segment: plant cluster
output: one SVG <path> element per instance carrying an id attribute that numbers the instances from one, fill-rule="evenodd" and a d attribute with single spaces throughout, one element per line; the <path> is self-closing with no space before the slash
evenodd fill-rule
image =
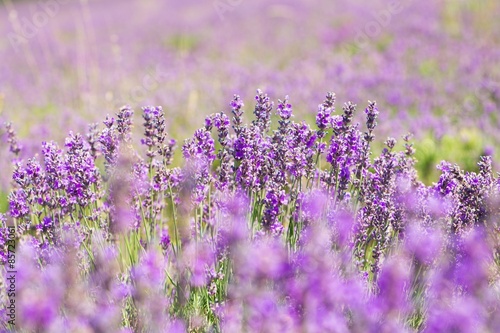
<path id="1" fill-rule="evenodd" d="M 17 328 L 6 325 L 3 329 L 18 332 L 461 332 L 495 332 L 500 329 L 499 230 L 500 179 L 493 173 L 491 156 L 482 157 L 478 164 L 479 172 L 466 172 L 446 161 L 437 166 L 442 173 L 437 183 L 427 186 L 418 180 L 410 134 L 403 137 L 401 144 L 389 137 L 379 155 L 372 150 L 379 111 L 375 102 L 367 103 L 364 126 L 354 122 L 357 106 L 349 102 L 336 111 L 336 96 L 330 92 L 318 107 L 315 126 L 295 121 L 289 96 L 275 103 L 259 89 L 255 97 L 254 118 L 249 124 L 244 122 L 244 104 L 236 94 L 230 102 L 230 113 L 211 114 L 193 136 L 182 144 L 183 164 L 173 165 L 177 142 L 169 137 L 162 107 L 147 106 L 142 109 L 144 133 L 139 150 L 132 142 L 133 110 L 123 106 L 114 117 L 107 116 L 102 127 L 91 125 L 86 135 L 70 133 L 62 148 L 54 142 L 43 142 L 41 152 L 28 160 L 15 159 L 8 213 L 1 214 L 0 259 L 5 263 L 7 225 L 14 225 L 18 244 Z M 17 143 L 14 129 L 8 124 L 10 151 L 17 156 L 22 148 Z"/>

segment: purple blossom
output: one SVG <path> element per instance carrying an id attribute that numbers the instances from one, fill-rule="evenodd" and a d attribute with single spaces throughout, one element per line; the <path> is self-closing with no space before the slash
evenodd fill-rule
<path id="1" fill-rule="evenodd" d="M 108 116 L 104 122 L 105 127 L 102 131 L 98 139 L 98 141 L 100 144 L 102 154 L 105 158 L 106 166 L 108 170 L 115 165 L 118 157 L 119 141 L 114 118 Z"/>
<path id="2" fill-rule="evenodd" d="M 264 204 L 264 211 L 262 225 L 267 229 L 278 235 L 281 234 L 283 227 L 278 219 L 280 214 L 280 210 L 281 206 L 286 205 L 288 200 L 288 199 L 284 191 L 273 188 L 267 189 L 267 194 L 263 200 Z"/>
<path id="3" fill-rule="evenodd" d="M 143 108 L 143 115 L 145 131 L 145 136 L 140 142 L 148 147 L 147 155 L 150 159 L 157 155 L 157 149 L 162 145 L 166 138 L 166 128 L 165 119 L 163 111 L 161 107 L 148 106 Z"/>
<path id="4" fill-rule="evenodd" d="M 368 106 L 365 110 L 365 115 L 366 113 L 367 117 L 366 123 L 368 131 L 365 135 L 365 140 L 371 142 L 373 139 L 372 133 L 376 126 L 377 126 L 377 122 L 376 121 L 379 113 L 376 104 L 376 102 L 373 102 L 369 101 L 369 105 Z"/>
<path id="5" fill-rule="evenodd" d="M 15 155 L 16 156 L 18 156 L 22 150 L 22 146 L 19 145 L 18 141 L 17 136 L 13 128 L 12 123 L 8 122 L 9 123 L 5 123 L 5 128 L 7 132 L 7 142 L 9 145 L 9 151 Z"/>
<path id="6" fill-rule="evenodd" d="M 323 103 L 318 106 L 318 111 L 316 117 L 316 124 L 319 130 L 317 135 L 321 138 L 325 137 L 325 132 L 328 128 L 330 126 L 332 117 L 332 113 L 335 112 L 334 106 L 336 97 L 334 93 L 328 92 L 326 98 Z"/>
<path id="7" fill-rule="evenodd" d="M 0 261 L 8 261 L 6 220 L 16 221 L 19 250 L 19 312 L 22 330 L 91 331 L 118 332 L 126 325 L 129 331 L 186 330 L 353 332 L 474 331 L 495 331 L 500 326 L 495 314 L 499 308 L 496 274 L 497 221 L 500 184 L 491 157 L 480 158 L 477 172 L 465 171 L 450 162 L 440 163 L 440 181 L 429 186 L 418 181 L 412 147 L 407 136 L 403 137 L 405 147 L 399 150 L 395 138 L 388 137 L 380 155 L 371 159 L 371 147 L 378 110 L 373 102 L 367 109 L 367 131 L 363 134 L 354 122 L 356 106 L 346 102 L 341 115 L 333 115 L 334 94 L 328 94 L 318 118 L 329 118 L 324 127 L 314 130 L 305 122 L 294 122 L 288 97 L 277 103 L 278 125 L 270 132 L 271 99 L 258 91 L 255 122 L 243 124 L 240 97 L 232 101 L 235 134 L 229 134 L 230 119 L 222 113 L 208 116 L 203 127 L 183 144 L 181 168 L 171 168 L 176 141 L 166 139 L 165 120 L 161 108 L 145 107 L 146 139 L 142 139 L 150 161 L 144 161 L 135 150 L 130 131 L 132 111 L 123 107 L 115 118 L 107 117 L 100 138 L 70 133 L 63 152 L 54 142 L 42 143 L 41 164 L 36 157 L 14 163 L 8 215 L 0 215 Z M 114 165 L 107 182 L 103 183 L 97 164 Z M 96 154 L 96 140 L 100 140 L 102 157 Z M 219 141 L 217 145 L 211 132 L 215 127 Z M 37 309 L 31 305 L 33 298 L 41 305 Z M 322 140 L 330 128 L 330 140 Z M 117 149 L 125 141 L 128 149 Z"/>
<path id="8" fill-rule="evenodd" d="M 100 182 L 100 176 L 88 146 L 84 145 L 84 142 L 80 134 L 73 135 L 70 131 L 70 135 L 66 140 L 65 145 L 68 149 L 61 167 L 64 173 L 64 177 L 62 181 L 64 187 L 70 203 L 84 206 L 97 200 L 99 194 L 95 191 Z"/>
<path id="9" fill-rule="evenodd" d="M 255 126 L 257 126 L 263 133 L 267 131 L 270 125 L 270 121 L 271 113 L 273 107 L 273 103 L 268 96 L 259 89 L 258 88 L 255 98 L 256 103 L 254 111 L 254 115 L 256 116 L 256 120 L 253 122 Z"/>
<path id="10" fill-rule="evenodd" d="M 215 158 L 215 144 L 210 132 L 205 129 L 198 129 L 194 134 L 193 139 L 187 140 L 182 148 L 183 154 L 186 159 L 195 158 L 201 158 L 211 163 Z"/>
<path id="11" fill-rule="evenodd" d="M 230 104 L 232 111 L 231 111 L 233 115 L 232 122 L 233 120 L 233 128 L 237 136 L 239 136 L 242 123 L 242 118 L 243 112 L 242 108 L 244 105 L 239 95 L 234 95 L 233 99 Z"/>
<path id="12" fill-rule="evenodd" d="M 116 116 L 117 117 L 116 121 L 117 131 L 121 140 L 128 143 L 131 139 L 131 132 L 133 124 L 133 115 L 134 113 L 130 106 L 126 105 L 122 106 Z"/>
<path id="13" fill-rule="evenodd" d="M 27 201 L 28 197 L 27 193 L 22 189 L 18 189 L 10 193 L 9 197 L 10 213 L 12 217 L 16 218 L 20 218 L 27 217 L 30 212 L 30 208 Z"/>
<path id="14" fill-rule="evenodd" d="M 279 103 L 277 107 L 276 112 L 280 118 L 284 119 L 282 120 L 287 120 L 291 118 L 292 116 L 292 105 L 288 102 L 289 98 L 287 95 L 283 101 L 279 100 Z"/>
<path id="15" fill-rule="evenodd" d="M 98 150 L 98 144 L 100 132 L 99 132 L 97 123 L 91 123 L 93 124 L 89 124 L 87 133 L 86 134 L 86 138 L 88 143 L 90 147 L 91 155 L 95 158 L 93 159 L 97 158 Z"/>
<path id="16" fill-rule="evenodd" d="M 167 251 L 171 243 L 170 236 L 167 229 L 166 229 L 162 231 L 160 241 L 159 241 L 161 246 L 164 251 Z"/>

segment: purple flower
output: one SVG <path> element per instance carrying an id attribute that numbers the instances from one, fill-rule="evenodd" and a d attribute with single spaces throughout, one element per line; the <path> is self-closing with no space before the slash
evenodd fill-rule
<path id="1" fill-rule="evenodd" d="M 89 124 L 87 133 L 86 134 L 86 138 L 88 143 L 90 147 L 90 152 L 94 159 L 97 157 L 98 151 L 97 142 L 98 144 L 100 133 L 98 129 L 98 124 L 96 123 L 91 123 L 93 124 Z"/>
<path id="2" fill-rule="evenodd" d="M 17 156 L 19 155 L 22 149 L 22 145 L 21 147 L 18 142 L 17 136 L 13 128 L 12 123 L 9 122 L 4 124 L 7 132 L 7 143 L 9 144 L 9 148 L 10 152 Z"/>
<path id="3" fill-rule="evenodd" d="M 316 117 L 316 124 L 320 131 L 324 131 L 322 133 L 327 129 L 331 122 L 331 114 L 332 110 L 325 108 L 322 104 L 318 106 L 318 111 Z"/>
<path id="4" fill-rule="evenodd" d="M 53 219 L 49 216 L 47 216 L 43 218 L 42 222 L 38 225 L 37 226 L 37 230 L 38 230 L 44 233 L 48 232 L 54 225 Z"/>
<path id="5" fill-rule="evenodd" d="M 28 197 L 27 193 L 22 189 L 17 189 L 9 194 L 9 198 L 10 212 L 11 216 L 15 218 L 22 218 L 27 216 L 30 212 L 30 208 L 27 201 Z"/>
<path id="6" fill-rule="evenodd" d="M 167 251 L 169 247 L 171 242 L 169 232 L 168 234 L 168 229 L 164 229 L 161 234 L 160 243 L 160 245 L 164 251 Z"/>
<path id="7" fill-rule="evenodd" d="M 256 119 L 253 124 L 258 127 L 261 131 L 263 133 L 267 131 L 270 125 L 270 121 L 271 113 L 273 107 L 273 103 L 267 95 L 263 93 L 259 88 L 255 97 L 256 103 L 255 107 L 254 112 Z"/>
<path id="8" fill-rule="evenodd" d="M 244 105 L 239 95 L 234 95 L 233 99 L 230 104 L 230 105 L 232 109 L 233 119 L 232 117 L 233 125 L 233 129 L 238 137 L 241 131 L 242 119 L 243 112 L 242 108 Z"/>
<path id="9" fill-rule="evenodd" d="M 306 123 L 302 122 L 303 123 L 292 123 L 291 126 L 288 144 L 288 154 L 290 154 L 290 161 L 287 166 L 288 169 L 291 174 L 296 177 L 306 176 L 308 178 L 312 176 L 315 166 L 314 155 L 316 151 L 314 149 L 317 138 L 316 133 Z"/>
<path id="10" fill-rule="evenodd" d="M 405 249 L 420 262 L 424 264 L 431 264 L 438 255 L 442 246 L 442 235 L 439 229 L 427 230 L 420 226 L 415 224 L 408 225 L 405 238 Z"/>
<path id="11" fill-rule="evenodd" d="M 49 187 L 55 190 L 57 190 L 61 188 L 63 184 L 64 171 L 63 166 L 62 156 L 62 152 L 59 148 L 56 143 L 52 142 L 42 142 L 42 153 L 44 157 L 44 165 L 46 173 L 46 180 Z"/>
<path id="12" fill-rule="evenodd" d="M 287 204 L 288 199 L 286 194 L 284 190 L 280 190 L 272 187 L 267 190 L 265 198 L 263 199 L 264 205 L 264 210 L 263 219 L 262 223 L 265 229 L 269 230 L 278 235 L 281 234 L 283 227 L 279 220 L 280 210 L 282 206 Z"/>
<path id="13" fill-rule="evenodd" d="M 391 315 L 396 316 L 405 314 L 409 309 L 408 289 L 410 282 L 410 273 L 409 262 L 400 257 L 394 256 L 384 264 L 381 270 L 380 275 L 377 281 L 378 293 L 376 302 L 380 310 L 387 316 Z"/>
<path id="14" fill-rule="evenodd" d="M 214 125 L 217 128 L 218 132 L 218 139 L 220 144 L 224 147 L 228 144 L 229 127 L 230 123 L 229 119 L 223 112 L 213 115 L 213 119 Z"/>
<path id="15" fill-rule="evenodd" d="M 119 111 L 116 115 L 117 116 L 116 123 L 117 131 L 121 140 L 125 142 L 129 142 L 131 138 L 130 136 L 133 124 L 133 115 L 134 113 L 130 106 L 126 105 L 121 107 Z"/>
<path id="16" fill-rule="evenodd" d="M 161 147 L 166 138 L 166 127 L 164 115 L 163 111 L 161 106 L 156 107 L 152 106 L 148 106 L 143 108 L 143 115 L 145 131 L 144 136 L 146 137 L 141 140 L 142 144 L 148 146 L 147 156 L 151 158 L 155 157 L 157 154 L 157 149 Z"/>
<path id="17" fill-rule="evenodd" d="M 328 92 L 326 98 L 323 103 L 318 106 L 318 111 L 316 117 L 316 124 L 319 130 L 317 135 L 322 139 L 325 135 L 325 130 L 330 126 L 331 122 L 332 113 L 335 112 L 334 106 L 336 97 L 334 93 Z"/>
<path id="18" fill-rule="evenodd" d="M 186 142 L 182 148 L 183 154 L 186 159 L 195 158 L 201 158 L 211 163 L 215 158 L 215 144 L 210 132 L 203 128 L 195 131 L 193 138 L 189 140 L 186 140 Z"/>
<path id="19" fill-rule="evenodd" d="M 94 160 L 90 152 L 89 147 L 85 145 L 81 135 L 79 134 L 74 135 L 71 131 L 69 136 L 66 140 L 65 144 L 68 149 L 63 162 L 60 168 L 64 171 L 64 176 L 62 182 L 70 203 L 74 204 L 78 203 L 81 207 L 97 200 L 99 194 L 95 191 L 100 182 L 100 177 L 99 172 L 94 163 Z"/>
<path id="20" fill-rule="evenodd" d="M 283 101 L 279 100 L 279 103 L 277 107 L 276 112 L 283 120 L 287 120 L 291 118 L 292 116 L 292 105 L 288 102 L 289 98 L 287 95 Z"/>
<path id="21" fill-rule="evenodd" d="M 365 140 L 370 141 L 374 139 L 371 137 L 371 133 L 375 128 L 377 126 L 377 122 L 376 122 L 379 112 L 375 101 L 373 102 L 369 101 L 369 105 L 368 106 L 365 110 L 365 114 L 367 115 L 367 119 L 366 123 L 368 131 L 368 132 L 365 136 Z"/>
<path id="22" fill-rule="evenodd" d="M 119 141 L 118 136 L 116 132 L 116 127 L 114 124 L 114 118 L 107 117 L 104 123 L 106 126 L 102 131 L 98 139 L 101 147 L 101 151 L 105 159 L 107 171 L 110 172 L 109 169 L 115 165 L 118 157 Z"/>

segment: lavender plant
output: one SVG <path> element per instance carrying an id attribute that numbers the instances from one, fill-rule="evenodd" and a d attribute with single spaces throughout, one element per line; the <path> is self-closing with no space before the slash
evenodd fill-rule
<path id="1" fill-rule="evenodd" d="M 269 96 L 257 90 L 253 122 L 244 123 L 244 104 L 236 94 L 230 104 L 231 113 L 215 113 L 180 147 L 184 162 L 175 168 L 172 164 L 177 142 L 169 137 L 162 107 L 143 107 L 144 134 L 139 146 L 132 143 L 133 110 L 123 106 L 114 117 L 107 116 L 102 127 L 91 125 L 86 135 L 70 133 L 62 150 L 55 142 L 42 142 L 41 153 L 25 160 L 15 159 L 8 211 L 0 214 L 0 259 L 4 265 L 8 261 L 7 228 L 13 226 L 18 249 L 17 321 L 13 324 L 2 320 L 3 331 L 30 332 L 92 331 L 111 332 L 493 332 L 500 330 L 499 228 L 500 177 L 494 174 L 490 156 L 478 161 L 479 172 L 466 172 L 446 161 L 439 164 L 440 180 L 429 186 L 419 181 L 415 168 L 415 150 L 407 134 L 401 144 L 389 137 L 380 153 L 373 146 L 379 114 L 376 102 L 368 102 L 365 125 L 355 123 L 356 105 L 348 101 L 337 115 L 334 93 L 328 93 L 318 108 L 315 127 L 295 120 L 293 107 L 288 96 L 274 104 Z M 7 145 L 17 147 L 13 134 L 9 134 Z M 2 287 L 2 305 L 9 298 Z M 7 307 L 1 307 L 0 314 L 6 319 Z M 3 284 L 8 271 L 2 269 Z"/>
<path id="2" fill-rule="evenodd" d="M 495 148 L 500 139 L 498 128 L 500 120 L 496 112 L 500 105 L 499 38 L 500 27 L 496 15 L 500 10 L 500 4 L 497 0 L 469 1 L 400 1 L 394 3 L 383 0 L 345 0 L 341 1 L 257 0 L 231 5 L 229 0 L 217 0 L 205 2 L 170 0 L 120 3 L 110 0 L 65 3 L 54 0 L 46 0 L 43 4 L 36 1 L 12 1 L 0 7 L 0 34 L 5 37 L 0 52 L 0 118 L 15 122 L 24 159 L 38 151 L 38 142 L 32 137 L 49 137 L 61 143 L 67 133 L 61 127 L 83 132 L 87 123 L 102 121 L 102 110 L 114 110 L 127 103 L 137 110 L 143 105 L 158 104 L 170 113 L 167 121 L 178 124 L 171 132 L 181 143 L 197 126 L 185 120 L 214 112 L 234 90 L 252 98 L 254 87 L 266 85 L 267 92 L 281 97 L 292 90 L 295 113 L 303 119 L 315 116 L 315 103 L 323 98 L 323 90 L 333 84 L 336 92 L 345 99 L 361 102 L 376 95 L 385 118 L 377 130 L 380 136 L 400 136 L 411 130 L 418 139 L 419 168 L 426 171 L 421 177 L 428 185 L 438 177 L 433 167 L 444 157 L 460 163 L 468 170 L 474 170 L 476 156 Z M 9 171 L 0 175 L 1 192 L 9 192 Z M 7 148 L 1 154 L 0 165 L 2 170 L 10 170 Z M 276 32 L 276 41 L 269 42 L 269 31 Z M 164 20 L 164 12 L 178 13 Z M 123 17 L 134 19 L 123 25 Z M 362 122 L 362 112 L 354 120 Z"/>

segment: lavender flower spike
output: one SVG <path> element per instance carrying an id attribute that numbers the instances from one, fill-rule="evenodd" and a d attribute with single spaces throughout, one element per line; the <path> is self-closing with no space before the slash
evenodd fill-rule
<path id="1" fill-rule="evenodd" d="M 7 132 L 7 141 L 10 147 L 9 146 L 10 153 L 11 151 L 14 155 L 18 156 L 22 148 L 19 144 L 17 138 L 16 134 L 14 130 L 11 122 L 8 122 L 4 124 Z"/>
<path id="2" fill-rule="evenodd" d="M 257 91 L 257 95 L 255 96 L 256 104 L 254 111 L 256 118 L 254 124 L 259 127 L 262 132 L 266 132 L 270 125 L 270 121 L 271 111 L 273 107 L 273 103 L 267 95 L 263 93 L 259 88 Z"/>

